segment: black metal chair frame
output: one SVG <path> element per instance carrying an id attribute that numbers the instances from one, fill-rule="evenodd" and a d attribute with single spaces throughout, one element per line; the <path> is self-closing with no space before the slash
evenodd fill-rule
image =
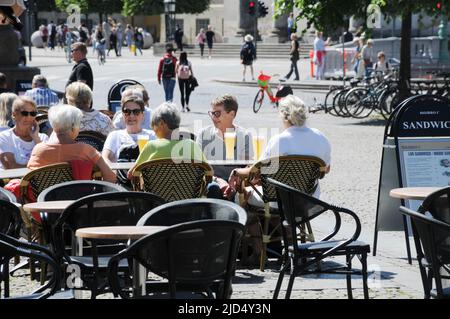
<path id="1" fill-rule="evenodd" d="M 401 205 L 400 210 L 405 216 L 411 217 L 414 240 L 421 277 L 424 290 L 424 298 L 428 299 L 431 297 L 441 299 L 450 299 L 450 288 L 444 288 L 442 284 L 442 279 L 450 280 L 450 242 L 450 224 L 446 223 L 435 218 L 429 212 L 419 213 Z M 433 285 L 433 278 L 435 283 L 435 289 L 432 289 Z M 441 274 L 441 270 L 445 272 Z"/>
<path id="2" fill-rule="evenodd" d="M 106 137 L 105 135 L 99 132 L 95 131 L 80 131 L 76 139 L 77 142 L 82 143 L 84 143 L 93 146 L 97 151 L 102 152 Z"/>
<path id="3" fill-rule="evenodd" d="M 215 297 L 219 299 L 227 299 L 230 295 L 231 283 L 239 242 L 244 232 L 244 226 L 238 222 L 219 220 L 203 220 L 178 224 L 138 240 L 125 250 L 112 257 L 109 262 L 108 269 L 108 277 L 112 291 L 125 299 L 130 299 L 130 294 L 120 288 L 117 272 L 120 260 L 132 258 L 152 272 L 168 280 L 166 284 L 159 281 L 155 283 L 147 282 L 146 286 L 152 288 L 157 287 L 157 290 L 147 289 L 151 293 L 164 291 L 169 293 L 170 298 L 177 298 L 177 288 L 197 293 L 206 293 L 209 298 L 214 298 L 210 286 L 220 279 L 223 283 L 223 288 Z M 228 240 L 221 238 L 209 246 L 209 252 L 201 249 L 205 247 L 195 247 L 195 260 L 204 266 L 214 260 L 218 256 L 211 256 L 216 249 L 212 248 L 226 245 L 229 240 L 229 249 L 225 258 L 225 268 L 206 275 L 195 275 L 196 272 L 191 270 L 191 277 L 184 272 L 181 276 L 177 271 L 180 267 L 180 257 L 174 255 L 175 250 L 178 254 L 180 249 L 176 244 L 181 240 L 176 238 L 184 234 L 195 237 L 196 231 L 204 232 L 212 229 L 227 229 Z M 162 251 L 148 264 L 139 253 L 139 248 L 164 240 L 167 250 Z M 194 263 L 192 256 L 193 245 L 189 246 L 189 240 L 185 238 L 182 249 L 187 255 L 181 258 Z M 212 269 L 203 269 L 207 272 Z"/>
<path id="4" fill-rule="evenodd" d="M 308 273 L 337 273 L 346 275 L 348 297 L 352 299 L 351 275 L 357 273 L 362 275 L 363 283 L 364 298 L 369 299 L 367 280 L 367 255 L 370 251 L 370 245 L 357 241 L 361 231 L 361 225 L 358 216 L 349 209 L 333 206 L 289 186 L 270 178 L 268 182 L 273 185 L 276 189 L 281 220 L 283 224 L 282 231 L 285 255 L 282 268 L 280 272 L 274 293 L 273 298 L 278 298 L 285 271 L 292 266 L 285 298 L 289 300 L 295 277 Z M 319 241 L 310 243 L 299 243 L 299 234 L 297 228 L 303 223 L 329 211 L 335 215 L 336 223 L 332 232 Z M 339 240 L 332 240 L 339 232 L 341 225 L 341 214 L 345 214 L 353 219 L 355 223 L 355 230 L 351 238 Z M 329 269 L 321 269 L 320 262 L 329 256 L 346 256 L 346 267 L 337 267 Z M 362 271 L 352 270 L 352 259 L 356 255 L 362 264 Z M 318 207 L 311 215 L 308 209 L 312 209 L 314 205 Z M 304 206 L 299 209 L 298 205 Z M 316 268 L 312 268 L 315 264 Z"/>
<path id="5" fill-rule="evenodd" d="M 135 225 L 140 218 L 145 214 L 144 212 L 139 216 L 138 211 L 128 212 L 137 216 L 132 215 L 132 222 L 125 222 L 121 221 L 117 225 L 118 219 L 109 219 L 115 216 L 104 215 L 105 219 L 102 220 L 102 225 L 95 225 L 95 219 L 97 212 L 93 207 L 94 202 L 135 199 L 145 199 L 146 203 L 151 203 L 156 206 L 166 203 L 161 198 L 151 193 L 139 192 L 126 192 L 112 192 L 96 194 L 84 197 L 76 201 L 66 208 L 57 221 L 54 228 L 55 246 L 56 258 L 61 259 L 68 264 L 75 264 L 79 266 L 82 273 L 83 286 L 79 289 L 87 289 L 92 292 L 91 299 L 93 299 L 99 294 L 109 292 L 105 275 L 106 267 L 106 263 L 101 262 L 100 257 L 105 257 L 107 262 L 111 255 L 124 248 L 120 241 L 110 240 L 105 241 L 90 239 L 90 257 L 86 258 L 77 256 L 69 255 L 64 246 L 63 234 L 65 230 L 70 229 L 73 233 L 73 238 L 72 242 L 76 243 L 74 226 L 75 227 L 80 225 L 68 225 L 69 216 L 85 205 L 88 210 L 84 213 L 89 219 L 88 223 L 79 227 L 114 226 L 130 226 Z M 78 247 L 72 247 L 72 252 Z M 126 271 L 129 266 L 124 266 Z"/>
<path id="6" fill-rule="evenodd" d="M 263 223 L 260 222 L 262 249 L 260 259 L 260 270 L 264 271 L 267 253 L 269 243 L 281 241 L 281 237 L 277 233 L 279 230 L 279 225 L 270 230 L 270 224 L 271 220 L 279 218 L 278 212 L 270 207 L 270 202 L 276 202 L 277 198 L 275 188 L 267 182 L 267 178 L 273 178 L 296 188 L 307 193 L 313 193 L 317 187 L 319 179 L 324 177 L 326 169 L 326 164 L 319 158 L 311 156 L 294 155 L 275 157 L 263 160 L 256 163 L 251 167 L 249 176 L 243 185 L 243 187 L 248 183 L 264 202 L 263 214 L 257 212 L 261 210 L 259 207 L 255 208 L 247 204 L 250 211 L 257 211 L 256 215 L 263 218 Z M 292 167 L 293 165 L 304 166 L 303 162 L 309 166 L 309 172 L 308 180 L 305 181 L 300 174 L 296 174 L 294 168 L 298 170 L 300 167 Z M 313 231 L 309 223 L 305 224 L 309 232 L 303 231 L 303 236 L 304 240 L 314 241 Z M 262 194 L 258 189 L 251 181 L 255 178 L 260 178 L 262 186 Z M 287 169 L 279 170 L 280 165 L 292 165 Z"/>

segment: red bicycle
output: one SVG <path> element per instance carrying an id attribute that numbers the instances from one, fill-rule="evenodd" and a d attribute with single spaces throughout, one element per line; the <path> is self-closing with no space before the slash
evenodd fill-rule
<path id="1" fill-rule="evenodd" d="M 274 74 L 271 76 L 265 74 L 261 71 L 257 82 L 260 89 L 259 90 L 255 97 L 253 105 L 253 110 L 256 114 L 260 109 L 263 103 L 264 99 L 265 93 L 267 94 L 269 98 L 271 103 L 278 107 L 278 103 L 281 98 L 286 95 L 279 96 L 278 92 L 279 93 L 283 88 L 281 85 L 282 80 L 279 80 L 280 84 L 278 85 L 277 94 L 273 95 L 272 90 L 269 84 L 270 79 L 275 76 L 279 76 L 279 74 Z M 289 87 L 291 93 L 292 95 L 292 89 Z"/>

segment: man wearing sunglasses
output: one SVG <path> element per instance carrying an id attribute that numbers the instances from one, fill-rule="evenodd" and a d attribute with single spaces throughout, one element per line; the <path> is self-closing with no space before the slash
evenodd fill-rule
<path id="1" fill-rule="evenodd" d="M 77 42 L 71 45 L 71 53 L 72 57 L 76 64 L 73 68 L 68 81 L 66 87 L 72 83 L 77 81 L 82 82 L 86 84 L 93 90 L 93 75 L 92 70 L 88 61 L 86 57 L 87 53 L 87 48 L 85 44 L 81 42 Z"/>
<path id="2" fill-rule="evenodd" d="M 224 137 L 225 132 L 232 131 L 236 133 L 236 140 L 234 150 L 234 160 L 248 160 L 253 158 L 253 152 L 252 137 L 250 132 L 234 123 L 238 109 L 238 104 L 236 98 L 230 94 L 226 94 L 217 98 L 211 102 L 211 108 L 209 114 L 213 124 L 203 129 L 197 138 L 197 142 L 202 148 L 205 155 L 208 160 L 226 160 Z"/>

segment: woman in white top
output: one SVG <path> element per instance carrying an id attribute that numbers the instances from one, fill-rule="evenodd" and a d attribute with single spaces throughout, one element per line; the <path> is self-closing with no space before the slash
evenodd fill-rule
<path id="1" fill-rule="evenodd" d="M 124 95 L 121 102 L 126 128 L 122 130 L 117 130 L 110 133 L 107 137 L 103 147 L 102 156 L 107 162 L 117 162 L 121 151 L 125 147 L 137 144 L 138 135 L 147 135 L 150 140 L 156 139 L 155 133 L 152 130 L 142 129 L 142 124 L 144 120 L 144 102 L 140 96 L 134 95 Z"/>
<path id="2" fill-rule="evenodd" d="M 18 97 L 16 94 L 12 93 L 3 93 L 1 94 L 0 95 L 0 132 L 3 131 L 10 129 L 11 127 L 9 126 L 12 120 L 12 107 L 13 103 Z"/>
<path id="3" fill-rule="evenodd" d="M 32 151 L 35 145 L 48 139 L 48 136 L 42 133 L 39 133 L 39 126 L 35 119 L 37 112 L 37 108 L 35 102 L 31 99 L 27 97 L 19 97 L 13 102 L 12 111 L 12 116 L 16 123 L 14 127 L 0 133 L 0 164 L 1 168 L 6 169 L 19 168 L 26 167 Z"/>

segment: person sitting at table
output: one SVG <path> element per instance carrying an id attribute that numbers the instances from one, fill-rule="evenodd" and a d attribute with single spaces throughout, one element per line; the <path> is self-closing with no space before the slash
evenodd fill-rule
<path id="1" fill-rule="evenodd" d="M 127 127 L 124 129 L 112 131 L 107 137 L 103 149 L 102 156 L 106 162 L 117 162 L 120 152 L 124 146 L 137 145 L 137 141 L 138 135 L 144 135 L 148 136 L 150 141 L 156 139 L 156 134 L 151 130 L 141 128 L 144 120 L 144 114 L 145 104 L 140 96 L 135 95 L 123 94 L 121 101 L 121 109 Z"/>
<path id="2" fill-rule="evenodd" d="M 329 142 L 323 133 L 316 129 L 306 126 L 306 117 L 307 111 L 303 101 L 299 98 L 293 95 L 289 95 L 280 100 L 278 108 L 284 130 L 279 134 L 272 137 L 269 141 L 259 161 L 270 158 L 291 155 L 297 155 L 314 156 L 323 160 L 327 166 L 326 173 L 330 172 L 331 152 L 331 147 Z M 249 176 L 250 168 L 237 168 L 232 171 L 229 178 L 229 187 L 224 194 L 233 193 L 241 186 L 241 178 Z M 246 201 L 249 205 L 259 207 L 264 207 L 264 203 L 262 199 L 250 185 L 243 190 Z M 249 233 L 256 238 L 261 235 L 259 226 L 256 222 L 248 225 Z M 262 248 L 260 240 L 255 240 L 253 244 L 256 252 L 260 252 Z M 318 198 L 320 194 L 320 188 L 318 185 L 313 196 Z M 256 254 L 252 259 L 257 261 L 260 257 Z M 256 186 L 258 190 L 262 193 L 262 186 Z M 238 196 L 236 196 L 236 201 L 239 201 Z"/>
<path id="3" fill-rule="evenodd" d="M 36 145 L 48 139 L 48 135 L 39 132 L 39 126 L 35 119 L 37 112 L 37 108 L 35 103 L 30 97 L 17 97 L 13 103 L 12 108 L 12 117 L 15 122 L 15 126 L 0 133 L 0 168 L 6 169 L 21 168 L 26 167 L 33 149 Z"/>
<path id="4" fill-rule="evenodd" d="M 253 151 L 252 136 L 250 132 L 234 123 L 238 109 L 238 104 L 237 100 L 233 95 L 226 94 L 214 99 L 211 103 L 211 109 L 208 113 L 213 123 L 214 124 L 204 128 L 197 136 L 197 142 L 200 146 L 208 160 L 224 160 L 227 158 L 226 153 L 226 149 L 224 139 L 224 134 L 227 132 L 236 132 L 236 140 L 233 158 L 236 160 L 249 160 L 253 159 Z"/>
<path id="5" fill-rule="evenodd" d="M 107 136 L 114 128 L 111 119 L 106 115 L 97 110 L 96 110 L 91 107 L 92 101 L 92 92 L 88 85 L 78 81 L 79 82 L 74 82 L 67 86 L 65 94 L 66 94 L 67 103 L 80 109 L 83 115 L 80 125 L 80 131 L 95 131 Z"/>
<path id="6" fill-rule="evenodd" d="M 70 105 L 57 105 L 49 109 L 48 117 L 53 130 L 52 134 L 47 142 L 38 144 L 33 150 L 27 166 L 29 169 L 33 169 L 52 164 L 63 162 L 69 162 L 75 160 L 87 161 L 99 167 L 104 181 L 116 183 L 116 176 L 106 163 L 99 152 L 95 148 L 90 145 L 76 142 L 76 138 L 80 131 L 80 125 L 83 115 L 82 111 L 75 107 Z"/>
<path id="7" fill-rule="evenodd" d="M 148 142 L 140 154 L 133 168 L 129 169 L 128 178 L 131 179 L 134 168 L 143 163 L 152 160 L 165 158 L 180 159 L 184 161 L 206 162 L 206 159 L 202 151 L 199 146 L 195 141 L 188 139 L 178 140 L 174 131 L 179 129 L 180 121 L 180 113 L 176 106 L 173 104 L 165 102 L 155 109 L 151 120 L 151 127 L 156 135 L 156 139 Z"/>
<path id="8" fill-rule="evenodd" d="M 0 132 L 3 131 L 10 129 L 12 126 L 11 124 L 13 123 L 12 118 L 12 107 L 13 103 L 18 97 L 16 94 L 12 93 L 1 93 L 0 96 Z"/>
<path id="9" fill-rule="evenodd" d="M 141 96 L 141 98 L 144 102 L 145 107 L 144 110 L 144 119 L 142 125 L 143 129 L 150 129 L 151 114 L 151 110 L 149 106 L 149 95 L 147 90 L 141 85 L 137 84 L 135 85 L 129 86 L 122 92 L 122 97 L 126 95 L 136 95 Z M 126 127 L 125 119 L 121 111 L 115 113 L 112 121 L 115 129 L 125 129 Z"/>

